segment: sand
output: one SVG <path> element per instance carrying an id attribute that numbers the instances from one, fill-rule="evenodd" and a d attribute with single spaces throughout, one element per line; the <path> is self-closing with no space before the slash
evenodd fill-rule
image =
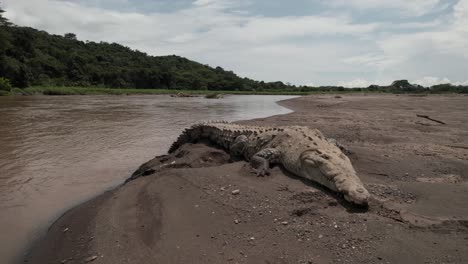
<path id="1" fill-rule="evenodd" d="M 468 96 L 350 95 L 321 95 L 296 98 L 280 103 L 296 111 L 290 114 L 240 122 L 258 125 L 303 125 L 320 129 L 326 136 L 334 138 L 353 152 L 350 157 L 359 175 L 373 196 L 369 208 L 357 208 L 347 203 L 339 196 L 311 182 L 301 180 L 274 166 L 270 177 L 255 177 L 246 161 L 233 162 L 224 151 L 202 144 L 187 144 L 171 156 L 157 157 L 142 166 L 131 181 L 67 212 L 51 226 L 46 236 L 33 247 L 24 261 L 28 263 L 295 263 L 468 263 L 468 169 Z M 439 123 L 416 115 L 426 115 L 445 124 Z"/>

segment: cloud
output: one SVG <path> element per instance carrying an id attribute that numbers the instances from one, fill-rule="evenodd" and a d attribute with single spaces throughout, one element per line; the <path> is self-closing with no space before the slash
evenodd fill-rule
<path id="1" fill-rule="evenodd" d="M 374 0 L 328 0 L 327 3 L 332 6 L 337 7 L 349 7 L 360 10 L 373 10 L 380 9 L 378 10 L 387 9 L 394 10 L 406 15 L 413 16 L 420 16 L 429 13 L 434 10 L 441 5 L 442 0 L 394 0 L 390 1 Z"/>
<path id="2" fill-rule="evenodd" d="M 433 54 L 438 54 L 468 57 L 468 0 L 460 0 L 454 7 L 453 15 L 449 23 L 440 28 L 435 29 L 427 28 L 423 31 L 403 34 L 394 34 L 388 35 L 377 41 L 378 45 L 385 55 L 391 57 L 398 56 L 402 56 L 408 59 L 412 57 L 424 54 L 430 55 Z"/>
<path id="3" fill-rule="evenodd" d="M 338 82 L 338 86 L 342 86 L 348 88 L 360 88 L 367 87 L 371 85 L 383 85 L 381 86 L 389 85 L 393 82 L 389 80 L 377 80 L 371 81 L 363 79 L 361 79 L 357 78 L 359 79 L 355 79 L 348 81 L 340 81 Z"/>
<path id="4" fill-rule="evenodd" d="M 348 88 L 366 87 L 367 87 L 372 84 L 368 80 L 360 79 L 353 79 L 355 80 L 347 81 L 342 81 L 338 82 L 338 86 L 342 86 Z"/>
<path id="5" fill-rule="evenodd" d="M 246 0 L 197 0 L 193 2 L 192 1 L 192 5 L 196 7 L 201 7 L 205 8 L 221 10 L 234 9 L 238 8 L 247 4 Z"/>
<path id="6" fill-rule="evenodd" d="M 417 80 L 414 80 L 412 83 L 421 85 L 425 87 L 430 87 L 434 85 L 451 83 L 455 85 L 468 85 L 468 80 L 467 80 L 463 82 L 453 82 L 451 81 L 447 78 L 443 78 L 428 76 L 426 76 L 421 79 Z"/>
<path id="7" fill-rule="evenodd" d="M 383 32 L 375 38 L 376 51 L 372 53 L 366 53 L 344 59 L 344 62 L 367 69 L 371 67 L 375 67 L 374 73 L 378 75 L 383 75 L 388 78 L 417 80 L 426 85 L 427 84 L 448 80 L 446 76 L 454 81 L 451 83 L 463 83 L 466 77 L 465 70 L 468 66 L 468 0 L 460 0 L 454 5 L 451 13 L 440 19 L 434 26 L 430 26 L 430 22 L 415 32 L 398 33 L 394 32 Z M 424 76 L 440 76 L 433 79 L 428 79 Z"/>
<path id="8" fill-rule="evenodd" d="M 247 35 L 255 34 L 255 38 L 267 38 L 268 40 L 272 37 L 306 36 L 309 35 L 315 36 L 326 35 L 336 35 L 338 34 L 351 35 L 371 32 L 376 29 L 378 25 L 374 23 L 362 24 L 355 24 L 349 17 L 341 16 L 328 17 L 326 16 L 306 16 L 296 17 L 289 16 L 287 17 L 259 17 L 252 19 L 243 27 L 237 28 Z"/>
<path id="9" fill-rule="evenodd" d="M 354 65 L 360 65 L 372 67 L 383 68 L 390 67 L 388 66 L 394 65 L 402 61 L 404 59 L 399 56 L 392 56 L 392 57 L 374 53 L 367 53 L 369 54 L 365 54 L 346 58 L 342 62 Z"/>
<path id="10" fill-rule="evenodd" d="M 198 6 L 204 6 L 214 4 L 218 2 L 217 0 L 196 0 L 194 3 L 193 1 L 193 5 Z"/>
<path id="11" fill-rule="evenodd" d="M 421 79 L 413 81 L 412 83 L 421 85 L 425 87 L 428 87 L 439 84 L 443 84 L 450 83 L 450 80 L 447 78 L 442 78 L 427 76 L 426 76 Z"/>

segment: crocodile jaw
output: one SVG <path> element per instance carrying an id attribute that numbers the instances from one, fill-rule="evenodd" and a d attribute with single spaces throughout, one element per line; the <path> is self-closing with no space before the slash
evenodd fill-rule
<path id="1" fill-rule="evenodd" d="M 370 199 L 370 195 L 366 189 L 362 188 L 356 188 L 358 189 L 351 190 L 346 194 L 344 194 L 344 198 L 349 202 L 360 205 L 368 205 L 369 199 Z"/>
<path id="2" fill-rule="evenodd" d="M 330 152 L 326 153 L 325 151 L 310 150 L 304 152 L 301 156 L 302 169 L 307 174 L 307 178 L 311 179 L 327 187 L 332 190 L 343 194 L 345 199 L 349 202 L 359 205 L 367 205 L 370 197 L 369 193 L 366 189 L 357 175 L 349 159 L 343 153 Z"/>

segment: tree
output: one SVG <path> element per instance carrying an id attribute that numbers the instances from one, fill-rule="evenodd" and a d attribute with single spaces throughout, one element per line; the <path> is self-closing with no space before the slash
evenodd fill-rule
<path id="1" fill-rule="evenodd" d="M 7 18 L 3 17 L 3 13 L 5 12 L 0 6 L 0 52 L 1 52 L 6 49 L 6 47 L 8 43 L 9 37 L 6 31 L 6 27 L 10 26 L 11 24 L 8 20 Z"/>
<path id="2" fill-rule="evenodd" d="M 5 91 L 10 91 L 11 89 L 12 88 L 9 80 L 5 78 L 1 77 L 0 78 L 0 90 Z"/>
<path id="3" fill-rule="evenodd" d="M 0 6 L 0 26 L 10 26 L 11 24 L 8 20 L 8 19 L 3 16 L 4 11 L 5 12 Z"/>
<path id="4" fill-rule="evenodd" d="M 63 36 L 67 39 L 72 40 L 77 40 L 76 34 L 72 33 L 67 33 Z"/>
<path id="5" fill-rule="evenodd" d="M 5 51 L 9 49 L 11 46 L 11 39 L 10 35 L 7 30 L 7 28 L 10 24 L 10 23 L 7 19 L 3 17 L 4 10 L 0 8 L 0 76 L 4 76 L 5 68 L 7 67 L 6 62 Z"/>

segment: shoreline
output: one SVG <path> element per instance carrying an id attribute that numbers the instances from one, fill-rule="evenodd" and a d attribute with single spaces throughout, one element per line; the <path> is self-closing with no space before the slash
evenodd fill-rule
<path id="1" fill-rule="evenodd" d="M 48 222 L 44 227 L 35 231 L 41 234 L 35 239 L 23 247 L 24 250 L 20 252 L 19 256 L 15 257 L 13 262 L 18 264 L 25 263 L 25 258 L 31 251 L 35 247 L 40 243 L 47 237 L 50 230 L 53 226 L 57 224 L 57 222 L 68 214 L 72 211 L 85 206 L 92 201 L 100 199 L 100 197 L 105 195 L 125 185 L 125 181 L 122 183 L 120 183 L 115 186 L 108 188 L 101 193 L 91 196 L 76 202 L 77 203 L 60 211 L 53 217 Z"/>
<path id="2" fill-rule="evenodd" d="M 466 92 L 448 91 L 432 91 L 428 90 L 420 91 L 396 91 L 362 90 L 368 88 L 353 88 L 341 90 L 293 91 L 275 90 L 253 91 L 215 90 L 194 90 L 150 89 L 118 88 L 81 87 L 29 87 L 24 89 L 16 88 L 12 88 L 11 91 L 0 91 L 0 96 L 50 96 L 105 95 L 176 95 L 180 94 L 180 97 L 202 96 L 211 95 L 294 95 L 298 96 L 311 95 L 366 95 L 395 94 L 420 96 L 437 95 L 466 95 Z"/>
<path id="3" fill-rule="evenodd" d="M 6 92 L 0 96 L 13 96 L 17 95 L 21 96 L 32 96 L 37 95 L 54 96 L 63 95 L 61 96 L 82 95 L 172 95 L 183 94 L 179 97 L 202 96 L 215 94 L 238 95 L 306 95 L 312 92 L 288 91 L 249 91 L 209 90 L 182 90 L 160 89 L 130 89 L 108 88 L 96 88 L 74 87 L 31 87 L 22 89 L 15 88 L 10 92 Z"/>
<path id="4" fill-rule="evenodd" d="M 287 176 L 277 167 L 268 179 L 252 177 L 244 162 L 229 163 L 229 157 L 218 150 L 200 144 L 184 146 L 182 153 L 168 157 L 184 166 L 160 171 L 161 157 L 145 163 L 144 169 L 155 169 L 157 173 L 128 182 L 68 210 L 50 226 L 46 235 L 34 244 L 26 254 L 27 263 L 46 263 L 51 262 L 78 263 L 91 258 L 97 263 L 124 263 L 125 258 L 131 262 L 158 260 L 175 263 L 191 260 L 196 263 L 207 263 L 269 261 L 273 263 L 308 261 L 315 263 L 329 263 L 347 259 L 353 263 L 364 261 L 371 263 L 406 263 L 410 260 L 458 263 L 468 260 L 468 255 L 462 250 L 468 231 L 463 221 L 468 218 L 468 213 L 463 203 L 468 188 L 463 173 L 468 167 L 465 149 L 442 147 L 454 143 L 446 138 L 447 133 L 464 144 L 463 137 L 468 132 L 467 117 L 460 116 L 466 109 L 467 97 L 438 95 L 424 97 L 384 95 L 355 95 L 339 98 L 329 95 L 291 98 L 277 103 L 294 111 L 288 114 L 239 122 L 245 124 L 278 125 L 296 124 L 313 126 L 351 148 L 354 153 L 350 157 L 356 169 L 380 203 L 371 206 L 369 211 L 355 213 L 338 197 L 313 185 Z M 436 125 L 419 119 L 415 114 L 427 112 L 445 120 L 448 126 Z M 231 196 L 231 190 L 236 188 L 242 190 L 239 196 Z"/>

